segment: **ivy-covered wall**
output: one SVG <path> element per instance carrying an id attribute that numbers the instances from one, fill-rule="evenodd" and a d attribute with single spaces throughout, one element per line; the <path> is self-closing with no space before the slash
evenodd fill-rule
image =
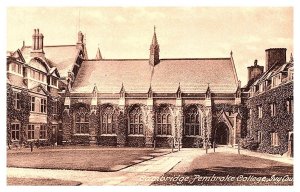
<path id="1" fill-rule="evenodd" d="M 97 136 L 97 144 L 101 146 L 116 146 L 117 144 L 117 136 Z"/>
<path id="2" fill-rule="evenodd" d="M 293 83 L 291 82 L 272 89 L 260 94 L 250 98 L 247 103 L 248 108 L 252 110 L 252 113 L 247 122 L 248 126 L 249 134 L 257 140 L 258 137 L 257 132 L 260 131 L 262 132 L 262 139 L 260 145 L 259 143 L 258 151 L 263 152 L 274 154 L 282 154 L 286 152 L 288 148 L 288 133 L 293 130 L 293 114 L 287 111 L 286 100 L 293 97 Z M 279 146 L 271 146 L 271 132 L 277 132 L 279 137 Z M 271 116 L 271 103 L 276 103 L 276 116 Z M 262 107 L 262 118 L 258 118 L 258 107 L 260 104 Z"/>
<path id="3" fill-rule="evenodd" d="M 19 144 L 23 144 L 26 143 L 26 136 L 27 136 L 26 132 L 26 128 L 28 124 L 29 120 L 30 110 L 30 97 L 27 89 L 21 89 L 20 96 L 20 109 L 15 109 L 15 105 L 14 100 L 16 96 L 13 91 L 11 84 L 7 84 L 7 143 L 8 145 L 12 144 L 11 135 L 11 123 L 16 122 L 14 121 L 20 122 L 20 137 Z"/>
<path id="4" fill-rule="evenodd" d="M 145 147 L 145 137 L 135 136 L 128 136 L 127 139 L 127 146 L 132 147 Z"/>
<path id="5" fill-rule="evenodd" d="M 11 137 L 11 123 L 20 123 L 20 138 L 17 144 L 28 146 L 28 142 L 27 129 L 29 123 L 30 125 L 29 119 L 31 107 L 31 98 L 29 90 L 25 88 L 15 87 L 15 93 L 18 89 L 20 96 L 20 109 L 15 109 L 15 98 L 16 96 L 11 85 L 7 83 L 7 143 L 8 145 L 12 144 Z M 59 125 L 62 109 L 62 99 L 58 96 L 56 98 L 57 102 L 54 102 L 54 98 L 50 95 L 47 95 L 47 123 L 45 124 L 46 128 L 46 140 L 40 141 L 40 145 L 47 145 L 52 144 L 56 141 L 56 137 L 53 133 L 52 128 L 53 121 L 57 125 Z M 52 110 L 53 104 L 57 104 L 57 114 L 54 115 Z M 35 131 L 36 134 L 40 134 Z"/>
<path id="6" fill-rule="evenodd" d="M 200 149 L 203 145 L 203 138 L 201 137 L 183 137 L 182 140 L 182 147 L 191 148 L 197 147 L 197 148 L 199 147 Z"/>

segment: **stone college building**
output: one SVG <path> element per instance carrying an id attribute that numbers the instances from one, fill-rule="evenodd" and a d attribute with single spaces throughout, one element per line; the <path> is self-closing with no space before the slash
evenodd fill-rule
<path id="1" fill-rule="evenodd" d="M 160 48 L 155 30 L 150 45 L 149 58 L 143 59 L 103 59 L 99 47 L 95 59 L 88 58 L 84 35 L 79 31 L 77 43 L 73 45 L 60 45 L 50 46 L 44 45 L 44 35 L 36 28 L 32 37 L 32 46 L 27 46 L 23 41 L 23 47 L 13 52 L 7 52 L 7 145 L 25 145 L 33 141 L 46 145 L 55 143 L 59 145 L 78 144 L 109 146 L 151 147 L 168 147 L 172 146 L 193 147 L 211 146 L 213 142 L 219 145 L 226 145 L 235 146 L 242 138 L 251 137 L 259 144 L 258 150 L 270 153 L 292 153 L 293 121 L 293 58 L 286 63 L 286 49 L 266 49 L 266 70 L 255 62 L 254 66 L 248 67 L 249 75 L 249 82 L 244 88 L 238 79 L 232 52 L 225 58 L 161 58 L 159 54 Z"/>

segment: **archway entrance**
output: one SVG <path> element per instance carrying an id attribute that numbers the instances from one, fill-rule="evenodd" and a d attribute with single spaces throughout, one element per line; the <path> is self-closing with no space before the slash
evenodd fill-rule
<path id="1" fill-rule="evenodd" d="M 215 131 L 214 138 L 215 143 L 221 145 L 228 145 L 229 143 L 229 129 L 225 123 L 221 122 L 222 123 L 217 124 Z"/>

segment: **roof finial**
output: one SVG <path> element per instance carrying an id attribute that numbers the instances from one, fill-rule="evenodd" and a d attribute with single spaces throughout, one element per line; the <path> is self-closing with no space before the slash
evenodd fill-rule
<path id="1" fill-rule="evenodd" d="M 232 49 L 230 53 L 231 57 L 233 56 L 233 52 Z"/>
<path id="2" fill-rule="evenodd" d="M 254 61 L 254 66 L 257 66 L 258 60 L 256 58 Z"/>
<path id="3" fill-rule="evenodd" d="M 156 26 L 154 24 L 154 33 L 156 33 Z"/>
<path id="4" fill-rule="evenodd" d="M 293 59 L 293 54 L 291 52 L 290 58 L 290 62 L 291 62 L 295 61 Z"/>

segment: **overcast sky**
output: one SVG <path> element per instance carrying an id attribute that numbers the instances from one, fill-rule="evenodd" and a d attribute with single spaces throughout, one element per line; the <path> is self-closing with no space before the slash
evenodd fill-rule
<path id="1" fill-rule="evenodd" d="M 79 29 L 86 35 L 87 46 L 89 58 L 95 58 L 97 47 L 99 45 L 103 57 L 107 59 L 122 58 L 148 58 L 150 45 L 153 33 L 153 26 L 156 25 L 157 36 L 160 47 L 160 58 L 188 58 L 229 57 L 232 49 L 239 80 L 240 78 L 243 86 L 247 82 L 247 66 L 252 65 L 254 60 L 258 59 L 258 65 L 265 65 L 265 49 L 278 47 L 287 48 L 287 60 L 293 50 L 293 8 L 287 8 L 214 8 L 146 8 L 85 8 L 7 8 L 7 50 L 13 51 L 21 47 L 23 39 L 27 45 L 31 45 L 33 29 L 38 27 L 44 35 L 44 45 L 76 44 L 77 39 L 77 33 Z"/>

